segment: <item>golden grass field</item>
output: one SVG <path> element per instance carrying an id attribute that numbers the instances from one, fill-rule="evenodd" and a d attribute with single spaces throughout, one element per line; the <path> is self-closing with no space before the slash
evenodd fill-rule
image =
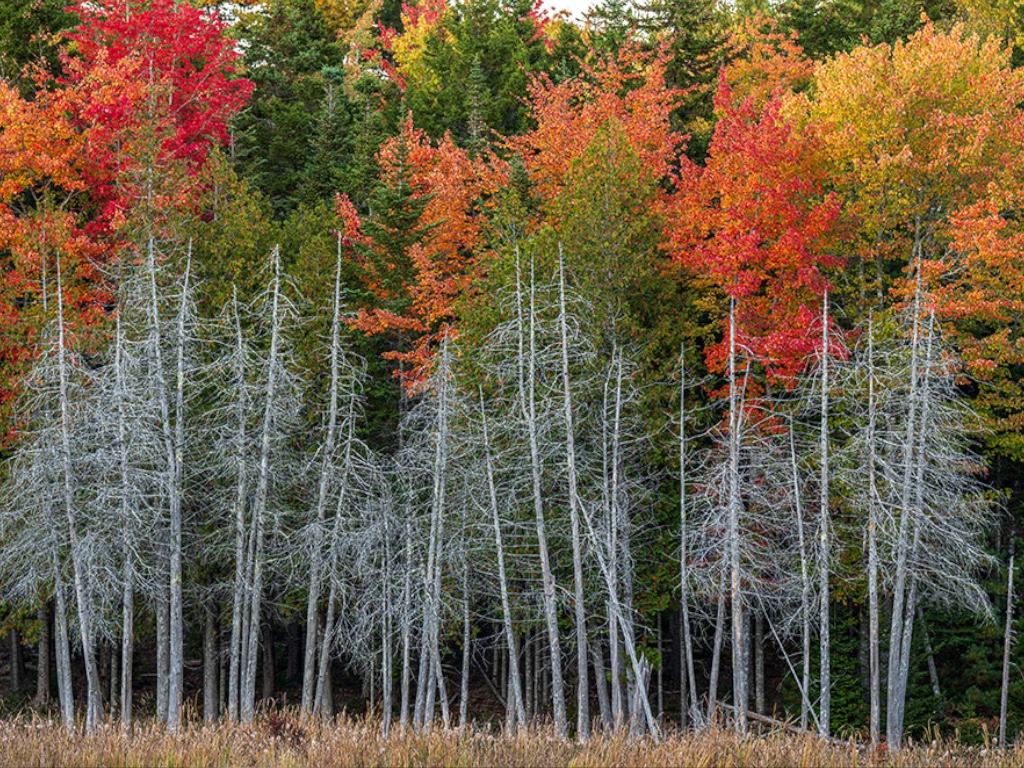
<path id="1" fill-rule="evenodd" d="M 874 752 L 852 742 L 826 742 L 814 736 L 776 733 L 741 738 L 726 728 L 699 734 L 673 734 L 657 744 L 650 740 L 632 740 L 625 734 L 597 737 L 584 744 L 558 739 L 549 728 L 538 728 L 511 738 L 477 728 L 465 732 L 436 730 L 426 735 L 395 731 L 385 740 L 378 722 L 341 717 L 326 723 L 287 714 L 262 714 L 252 724 L 207 726 L 193 720 L 174 733 L 154 724 L 137 726 L 130 735 L 111 724 L 92 734 L 70 733 L 58 722 L 40 717 L 24 716 L 0 722 L 0 764 L 7 766 L 109 766 L 233 768 L 247 766 L 288 767 L 295 766 L 674 766 L 772 766 L 778 768 L 880 766 L 915 768 L 922 766 L 981 766 L 985 768 L 1024 766 L 1024 745 L 1002 751 L 991 747 L 966 747 L 943 741 L 912 745 L 895 754 L 882 748 Z"/>

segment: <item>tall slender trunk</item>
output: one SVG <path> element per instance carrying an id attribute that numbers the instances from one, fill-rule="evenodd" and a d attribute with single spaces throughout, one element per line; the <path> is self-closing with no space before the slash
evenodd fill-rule
<path id="1" fill-rule="evenodd" d="M 87 699 L 86 730 L 90 732 L 99 726 L 102 715 L 102 694 L 96 657 L 95 640 L 93 632 L 93 609 L 87 574 L 80 549 L 75 481 L 71 449 L 71 424 L 69 388 L 69 363 L 67 358 L 63 292 L 60 260 L 58 256 L 57 264 L 58 322 L 58 365 L 61 426 L 60 432 L 62 465 L 62 498 L 70 538 L 73 573 L 80 632 L 87 683 Z"/>
<path id="2" fill-rule="evenodd" d="M 560 243 L 559 248 L 559 319 L 563 391 L 563 414 L 566 432 L 566 455 L 572 544 L 575 620 L 577 655 L 577 738 L 582 741 L 588 739 L 590 734 L 587 633 L 581 536 L 580 528 L 577 468 L 576 463 L 575 429 L 569 363 L 569 349 L 564 260 Z"/>
<path id="3" fill-rule="evenodd" d="M 73 729 L 75 722 L 74 699 L 71 665 L 66 597 L 64 591 L 64 581 L 58 560 L 56 542 L 53 546 L 52 563 L 54 575 L 54 611 L 55 653 L 58 694 L 62 716 L 68 729 Z"/>
<path id="4" fill-rule="evenodd" d="M 232 308 L 236 339 L 236 367 L 234 373 L 236 404 L 236 435 L 235 456 L 236 486 L 234 508 L 234 545 L 235 567 L 228 681 L 228 718 L 236 722 L 240 716 L 242 660 L 243 656 L 243 627 L 248 625 L 244 617 L 247 593 L 246 575 L 248 568 L 246 553 L 246 515 L 248 491 L 247 464 L 248 441 L 247 430 L 248 406 L 246 391 L 246 376 L 245 345 L 238 305 L 237 287 L 234 287 Z"/>
<path id="5" fill-rule="evenodd" d="M 907 612 L 909 541 L 912 529 L 916 524 L 916 510 L 912 510 L 911 498 L 915 473 L 917 417 L 920 382 L 920 311 L 922 287 L 921 257 L 923 234 L 919 216 L 915 221 L 914 262 L 916 275 L 913 311 L 908 409 L 904 450 L 903 486 L 899 524 L 895 543 L 896 563 L 889 646 L 886 736 L 890 749 L 898 749 L 902 744 L 903 708 L 903 696 L 906 692 L 901 690 L 902 642 L 906 622 L 912 623 L 912 616 Z"/>
<path id="6" fill-rule="evenodd" d="M 764 637 L 764 612 L 758 612 L 755 617 L 754 626 L 754 648 L 755 698 L 755 711 L 760 714 L 766 714 L 766 691 L 765 668 Z"/>
<path id="7" fill-rule="evenodd" d="M 533 503 L 541 564 L 545 618 L 551 655 L 553 712 L 556 730 L 560 738 L 567 735 L 567 723 L 562 670 L 562 659 L 556 600 L 556 584 L 550 561 L 543 499 L 542 476 L 542 462 L 539 441 L 536 407 L 536 328 L 535 283 L 532 260 L 531 269 L 528 342 L 524 330 L 522 280 L 517 250 L 516 267 L 517 274 L 518 360 L 519 398 L 529 438 Z M 528 344 L 528 354 L 523 348 Z"/>
<path id="8" fill-rule="evenodd" d="M 1011 532 L 1009 549 L 1010 555 L 1007 579 L 1007 590 L 1006 617 L 1004 635 L 1004 646 L 1000 703 L 999 748 L 1006 748 L 1006 728 L 1008 712 L 1008 701 L 1013 634 L 1014 568 L 1015 561 L 1014 540 Z"/>
<path id="9" fill-rule="evenodd" d="M 50 683 L 51 667 L 51 626 L 49 604 L 45 601 L 41 601 L 37 611 L 37 620 L 40 626 L 38 645 L 35 703 L 40 707 L 47 707 L 51 698 L 51 687 Z"/>
<path id="10" fill-rule="evenodd" d="M 411 633 L 412 623 L 411 612 L 412 608 L 411 603 L 412 542 L 408 516 L 405 528 L 405 543 L 404 576 L 402 606 L 402 667 L 400 717 L 400 726 L 403 730 L 408 726 L 409 720 L 411 669 L 411 648 L 412 642 Z"/>
<path id="11" fill-rule="evenodd" d="M 462 660 L 460 694 L 459 729 L 464 732 L 468 724 L 468 713 L 470 665 L 472 644 L 469 598 L 469 567 L 468 556 L 463 566 L 463 580 L 462 611 L 463 628 L 462 637 Z M 465 552 L 465 542 L 463 536 L 463 552 Z"/>
<path id="12" fill-rule="evenodd" d="M 167 693 L 169 674 L 169 629 L 168 625 L 169 607 L 164 583 L 158 583 L 154 603 L 156 630 L 156 720 L 166 722 L 168 701 Z"/>
<path id="13" fill-rule="evenodd" d="M 116 318 L 115 360 L 115 396 L 117 403 L 117 448 L 121 491 L 120 506 L 122 533 L 123 584 L 122 593 L 121 663 L 122 671 L 120 708 L 122 727 L 127 730 L 132 727 L 132 698 L 134 651 L 134 606 L 135 558 L 133 537 L 134 519 L 130 506 L 132 487 L 129 475 L 128 430 L 127 422 L 126 393 L 123 353 L 124 340 L 120 314 Z"/>
<path id="14" fill-rule="evenodd" d="M 176 372 L 174 404 L 173 462 L 171 466 L 172 488 L 170 499 L 170 617 L 169 638 L 170 642 L 167 723 L 173 728 L 178 727 L 183 696 L 184 649 L 183 560 L 183 513 L 184 489 L 183 456 L 185 436 L 184 431 L 185 416 L 184 409 L 186 323 L 189 309 L 189 287 L 192 244 L 190 240 L 189 245 L 177 326 L 176 353 Z"/>
<path id="15" fill-rule="evenodd" d="M 929 675 L 929 679 L 933 696 L 936 700 L 939 712 L 943 710 L 941 688 L 932 645 L 924 618 L 923 611 L 919 604 L 916 609 L 917 621 L 921 628 L 922 638 L 924 642 L 926 663 Z"/>
<path id="16" fill-rule="evenodd" d="M 204 628 L 203 657 L 203 676 L 204 681 L 203 698 L 203 708 L 204 720 L 208 723 L 215 723 L 218 717 L 218 636 L 219 618 L 215 601 L 208 597 L 205 605 Z"/>
<path id="17" fill-rule="evenodd" d="M 304 711 L 311 712 L 313 707 L 320 595 L 322 576 L 323 536 L 330 485 L 332 479 L 337 428 L 340 374 L 341 274 L 342 263 L 341 235 L 338 232 L 338 241 L 331 330 L 331 374 L 326 435 L 321 450 L 323 451 L 313 533 L 312 559 L 310 569 L 306 617 L 306 642 L 304 662 L 301 706 Z"/>
<path id="18" fill-rule="evenodd" d="M 334 714 L 325 707 L 326 697 L 334 695 L 331 689 L 330 671 L 331 657 L 335 627 L 336 604 L 338 599 L 338 580 L 336 576 L 340 555 L 339 546 L 344 509 L 348 501 L 349 479 L 352 462 L 352 454 L 354 439 L 355 411 L 355 392 L 350 395 L 346 440 L 341 477 L 329 550 L 328 574 L 330 575 L 330 585 L 326 616 L 320 639 L 320 654 L 313 705 L 313 712 L 330 716 Z"/>
<path id="19" fill-rule="evenodd" d="M 823 295 L 822 342 L 821 376 L 820 453 L 819 552 L 819 593 L 820 687 L 819 734 L 828 738 L 830 731 L 831 691 L 830 628 L 829 602 L 830 552 L 829 473 L 829 435 L 828 428 L 829 406 L 829 339 L 828 332 L 829 316 L 828 293 L 827 289 Z"/>
<path id="20" fill-rule="evenodd" d="M 876 420 L 875 369 L 873 331 L 873 308 L 869 311 L 868 326 L 868 427 L 866 436 L 868 485 L 868 576 L 869 616 L 870 694 L 870 716 L 869 731 L 872 744 L 876 745 L 880 742 L 881 728 L 881 711 L 880 610 L 878 588 L 879 584 L 878 529 L 879 524 L 876 473 L 877 460 L 876 453 Z"/>
<path id="21" fill-rule="evenodd" d="M 742 733 L 746 731 L 746 704 L 748 696 L 748 672 L 746 663 L 744 621 L 744 598 L 742 590 L 741 554 L 740 543 L 740 523 L 742 500 L 740 494 L 740 469 L 739 465 L 741 417 L 736 376 L 736 300 L 730 297 L 729 334 L 729 465 L 728 478 L 729 484 L 727 538 L 730 580 L 730 595 L 732 626 L 733 698 L 736 712 L 738 730 Z"/>
<path id="22" fill-rule="evenodd" d="M 596 688 L 602 725 L 606 731 L 612 728 L 613 723 L 604 663 L 604 653 L 601 640 L 596 638 L 591 647 L 591 652 L 596 684 Z"/>
<path id="23" fill-rule="evenodd" d="M 707 718 L 709 723 L 714 722 L 717 712 L 718 698 L 718 686 L 720 671 L 722 646 L 725 629 L 726 583 L 727 576 L 724 572 L 720 578 L 717 603 L 715 627 L 713 639 L 712 658 L 708 687 Z"/>
<path id="24" fill-rule="evenodd" d="M 253 533 L 255 545 L 250 593 L 248 646 L 243 690 L 244 696 L 241 708 L 242 719 L 249 723 L 254 716 L 257 655 L 262 611 L 265 538 L 265 518 L 268 502 L 271 468 L 272 433 L 274 425 L 274 411 L 277 395 L 277 379 L 280 349 L 281 323 L 280 295 L 281 289 L 281 274 L 279 247 L 275 247 L 273 254 L 274 273 L 272 295 L 271 339 L 267 365 L 267 376 L 265 388 L 265 407 L 260 439 L 260 450 L 256 489 L 252 515 Z"/>
<path id="25" fill-rule="evenodd" d="M 802 647 L 801 670 L 801 712 L 800 723 L 802 729 L 807 730 L 810 710 L 811 638 L 811 585 L 805 533 L 801 491 L 794 435 L 792 425 L 789 432 L 790 444 L 790 453 L 794 506 L 794 514 L 798 539 L 798 546 L 801 574 L 801 635 Z"/>
<path id="26" fill-rule="evenodd" d="M 387 508 L 383 510 L 384 524 L 384 545 L 381 587 L 381 601 L 382 613 L 381 622 L 382 658 L 381 671 L 382 693 L 382 731 L 385 739 L 389 738 L 393 714 L 393 660 L 392 645 L 393 639 L 392 622 L 393 612 L 391 596 L 392 576 L 392 560 L 390 518 L 391 509 Z"/>
<path id="27" fill-rule="evenodd" d="M 508 655 L 509 675 L 511 694 L 508 704 L 509 709 L 514 708 L 517 728 L 526 728 L 527 720 L 522 693 L 513 622 L 505 562 L 505 554 L 497 493 L 486 410 L 482 388 L 480 392 L 481 411 L 487 480 L 492 521 L 496 549 L 505 641 L 509 651 Z"/>
<path id="28" fill-rule="evenodd" d="M 685 347 L 680 347 L 680 410 L 679 417 L 680 507 L 680 582 L 681 593 L 680 602 L 681 646 L 680 705 L 682 724 L 687 721 L 686 715 L 687 707 L 696 718 L 698 711 L 698 706 L 692 637 L 689 612 L 689 537 L 687 495 L 687 460 L 686 407 L 686 386 Z M 684 687 L 689 694 L 689 704 L 684 700 L 683 693 Z"/>

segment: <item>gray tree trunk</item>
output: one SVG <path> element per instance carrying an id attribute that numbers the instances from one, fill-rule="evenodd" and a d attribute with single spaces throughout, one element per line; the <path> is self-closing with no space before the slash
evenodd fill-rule
<path id="1" fill-rule="evenodd" d="M 566 431 L 566 454 L 573 563 L 574 607 L 577 651 L 577 737 L 581 742 L 589 738 L 590 730 L 586 617 L 577 478 L 575 431 L 569 362 L 569 346 L 565 283 L 564 260 L 560 243 L 559 248 L 559 320 L 563 389 L 563 415 Z"/>
<path id="2" fill-rule="evenodd" d="M 524 328 L 522 283 L 517 251 L 516 267 L 517 271 L 518 355 L 518 371 L 520 403 L 527 428 L 530 452 L 533 503 L 542 575 L 544 611 L 551 656 L 553 713 L 556 731 L 561 738 L 567 735 L 567 723 L 556 598 L 556 584 L 550 561 L 544 508 L 542 478 L 542 460 L 539 442 L 536 406 L 536 323 L 535 284 L 532 261 L 531 271 L 528 342 Z M 523 347 L 528 344 L 528 353 Z"/>
<path id="3" fill-rule="evenodd" d="M 306 642 L 304 662 L 301 706 L 304 711 L 311 712 L 313 707 L 320 595 L 322 577 L 323 535 L 334 460 L 339 402 L 340 369 L 341 295 L 341 273 L 342 265 L 341 234 L 338 232 L 338 242 L 331 328 L 331 376 L 326 435 L 320 450 L 323 451 L 315 517 L 313 549 L 309 581 L 306 617 Z"/>
<path id="4" fill-rule="evenodd" d="M 505 641 L 509 650 L 508 655 L 509 675 L 511 694 L 507 703 L 510 710 L 514 708 L 517 728 L 526 728 L 527 720 L 521 686 L 517 654 L 515 652 L 516 645 L 505 562 L 505 554 L 494 471 L 486 410 L 482 388 L 480 392 L 481 414 L 487 479 L 492 523 L 496 549 Z"/>
<path id="5" fill-rule="evenodd" d="M 1011 657 L 1013 642 L 1013 611 L 1014 591 L 1013 586 L 1015 557 L 1013 537 L 1011 533 L 1010 542 L 1010 555 L 1007 579 L 1007 590 L 1006 617 L 1004 635 L 1004 646 L 1000 703 L 999 746 L 1002 750 L 1006 745 L 1009 685 L 1010 677 Z"/>
<path id="6" fill-rule="evenodd" d="M 37 610 L 37 620 L 40 626 L 40 632 L 38 644 L 35 703 L 39 707 L 48 707 L 51 697 L 51 626 L 49 605 L 47 601 L 42 601 Z"/>
<path id="7" fill-rule="evenodd" d="M 827 738 L 830 734 L 831 688 L 829 586 L 831 556 L 829 496 L 829 433 L 828 428 L 829 406 L 829 346 L 828 325 L 829 321 L 828 290 L 823 296 L 822 345 L 821 374 L 820 453 L 819 556 L 819 599 L 820 681 L 819 734 Z"/>
<path id="8" fill-rule="evenodd" d="M 69 364 L 67 359 L 63 293 L 60 260 L 58 256 L 57 262 L 59 391 L 61 418 L 61 442 L 63 503 L 70 539 L 72 564 L 80 633 L 87 684 L 86 731 L 91 732 L 98 727 L 102 718 L 102 693 L 97 664 L 95 641 L 93 630 L 93 607 L 78 537 L 78 517 L 75 485 L 76 481 L 72 462 L 71 443 L 71 425 L 69 389 Z"/>
<path id="9" fill-rule="evenodd" d="M 203 708 L 204 720 L 208 723 L 215 723 L 218 718 L 218 662 L 219 650 L 218 635 L 219 619 L 216 602 L 208 598 L 205 605 L 203 655 L 204 692 L 203 699 Z"/>
<path id="10" fill-rule="evenodd" d="M 742 421 L 736 376 L 736 332 L 735 327 L 736 301 L 730 297 L 729 336 L 729 466 L 728 476 L 729 482 L 727 538 L 729 562 L 732 633 L 733 697 L 736 708 L 737 728 L 743 734 L 746 730 L 746 703 L 748 696 L 748 670 L 745 661 L 744 600 L 742 579 L 740 541 L 741 536 L 740 523 L 742 504 L 740 485 L 740 432 Z"/>

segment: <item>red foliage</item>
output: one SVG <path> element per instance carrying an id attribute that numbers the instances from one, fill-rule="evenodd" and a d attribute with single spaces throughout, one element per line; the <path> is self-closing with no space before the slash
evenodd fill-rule
<path id="1" fill-rule="evenodd" d="M 10 254 L 0 281 L 0 327 L 4 333 L 0 354 L 0 404 L 9 404 L 34 347 L 34 334 L 46 318 L 40 307 L 44 273 L 53 278 L 56 258 L 62 262 L 68 321 L 73 326 L 86 326 L 102 316 L 113 297 L 99 267 L 117 255 L 123 245 L 118 238 L 135 205 L 144 200 L 151 215 L 159 216 L 160 206 L 191 206 L 200 168 L 213 144 L 226 141 L 228 120 L 243 104 L 252 87 L 245 79 L 232 79 L 237 56 L 218 21 L 186 4 L 165 0 L 89 0 L 71 8 L 83 22 L 66 35 L 62 56 L 63 75 L 55 81 L 46 71 L 34 70 L 36 92 L 28 99 L 0 81 L 0 248 Z"/>
<path id="2" fill-rule="evenodd" d="M 345 221 L 346 237 L 361 254 L 365 284 L 377 297 L 377 307 L 362 307 L 352 325 L 370 335 L 401 331 L 411 339 L 411 348 L 388 351 L 384 357 L 403 363 L 395 373 L 402 376 L 404 384 L 413 390 L 425 380 L 434 348 L 444 335 L 454 333 L 456 300 L 471 286 L 482 241 L 481 212 L 483 201 L 507 181 L 503 165 L 493 157 L 472 159 L 465 150 L 458 148 L 447 134 L 436 146 L 408 120 L 403 124 L 403 134 L 387 142 L 379 153 L 383 182 L 396 185 L 403 172 L 415 196 L 427 200 L 417 226 L 427 234 L 402 256 L 408 263 L 398 264 L 376 244 L 364 236 L 355 209 L 344 195 L 337 198 L 338 215 Z M 403 154 L 407 168 L 401 168 Z"/>
<path id="3" fill-rule="evenodd" d="M 729 85 L 722 79 L 715 103 L 721 117 L 712 140 L 708 162 L 674 201 L 674 215 L 669 234 L 674 257 L 695 274 L 706 277 L 737 301 L 737 331 L 753 358 L 765 366 L 771 377 L 790 376 L 800 371 L 820 346 L 819 298 L 828 285 L 824 270 L 838 267 L 842 262 L 827 251 L 840 212 L 839 200 L 822 192 L 821 182 L 809 160 L 812 149 L 809 140 L 784 120 L 778 94 L 759 113 L 750 98 L 735 105 Z M 707 349 L 707 361 L 713 370 L 722 370 L 728 350 L 723 342 Z"/>

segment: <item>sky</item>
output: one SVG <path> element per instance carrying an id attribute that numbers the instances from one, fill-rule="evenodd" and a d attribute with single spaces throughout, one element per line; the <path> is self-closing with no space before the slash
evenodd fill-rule
<path id="1" fill-rule="evenodd" d="M 584 14 L 596 0 L 545 0 L 545 7 L 552 13 L 562 10 L 566 10 L 570 13 L 571 17 L 577 20 L 581 20 Z"/>

